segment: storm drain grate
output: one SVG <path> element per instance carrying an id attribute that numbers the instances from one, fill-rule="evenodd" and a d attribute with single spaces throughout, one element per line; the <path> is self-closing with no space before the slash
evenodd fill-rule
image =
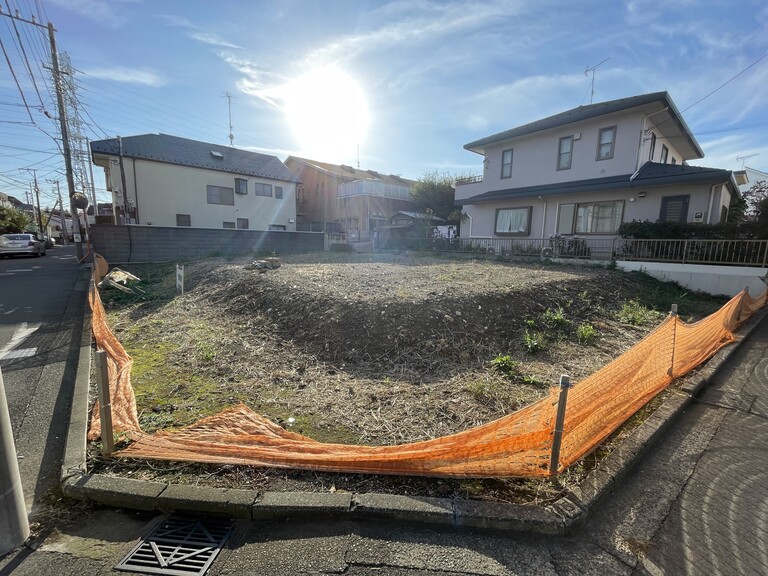
<path id="1" fill-rule="evenodd" d="M 226 519 L 198 518 L 170 515 L 145 538 L 122 560 L 115 566 L 117 570 L 159 575 L 189 576 L 202 575 L 206 572 L 231 534 L 234 527 L 233 520 Z"/>

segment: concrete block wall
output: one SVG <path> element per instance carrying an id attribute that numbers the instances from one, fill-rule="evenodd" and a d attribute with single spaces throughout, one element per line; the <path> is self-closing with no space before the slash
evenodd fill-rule
<path id="1" fill-rule="evenodd" d="M 110 264 L 132 262 L 165 262 L 199 258 L 209 256 L 238 256 L 242 255 L 265 256 L 274 251 L 279 254 L 319 252 L 324 250 L 324 233 L 190 228 L 184 227 L 168 227 L 133 225 L 98 225 L 90 228 L 94 251 L 102 255 Z"/>
<path id="2" fill-rule="evenodd" d="M 764 280 L 768 274 L 768 269 L 753 267 L 688 264 L 653 262 L 617 261 L 617 267 L 625 271 L 642 271 L 662 281 L 674 281 L 687 288 L 708 293 L 714 295 L 734 296 L 746 287 L 752 297 L 757 297 L 766 290 L 766 284 Z"/>

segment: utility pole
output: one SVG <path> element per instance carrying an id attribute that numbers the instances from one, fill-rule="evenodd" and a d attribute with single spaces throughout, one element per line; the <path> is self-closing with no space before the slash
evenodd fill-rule
<path id="1" fill-rule="evenodd" d="M 124 166 L 122 141 L 121 136 L 117 136 L 119 152 L 119 163 L 121 178 L 121 184 L 123 196 L 124 208 L 124 224 L 129 224 L 130 216 L 126 182 Z"/>
<path id="2" fill-rule="evenodd" d="M 79 219 L 76 214 L 72 201 L 75 191 L 69 136 L 66 124 L 66 111 L 63 98 L 61 76 L 55 37 L 55 29 L 51 21 L 46 25 L 36 22 L 33 16 L 30 20 L 18 16 L 18 10 L 15 15 L 3 12 L 0 7 L 0 16 L 4 16 L 16 21 L 22 22 L 47 30 L 50 44 L 54 84 L 56 92 L 62 143 L 62 149 L 65 163 L 68 191 L 70 198 L 71 211 L 75 217 L 73 221 L 74 230 L 76 237 L 80 237 Z M 78 261 L 83 259 L 82 242 L 76 242 Z"/>
<path id="3" fill-rule="evenodd" d="M 63 204 L 58 180 L 55 181 L 57 190 L 59 203 L 60 213 L 60 219 L 63 233 L 64 245 L 69 245 L 68 236 Z"/>
<path id="4" fill-rule="evenodd" d="M 92 158 L 90 151 L 90 145 L 89 140 L 90 139 L 86 138 L 86 147 L 88 155 L 88 162 L 90 175 L 90 179 L 91 195 L 94 212 L 94 219 L 98 214 L 97 201 L 96 197 Z"/>
<path id="5" fill-rule="evenodd" d="M 73 217 L 73 233 L 75 237 L 75 241 L 77 257 L 80 262 L 83 258 L 81 234 L 79 223 L 79 218 L 73 203 L 73 197 L 75 193 L 74 179 L 70 146 L 66 118 L 66 111 L 63 98 L 59 65 L 58 55 L 55 38 L 55 30 L 52 23 L 48 23 L 47 28 L 50 42 L 52 63 L 54 82 L 56 88 L 57 102 L 62 140 L 62 148 L 64 157 L 68 192 L 70 199 L 70 211 Z"/>
<path id="6" fill-rule="evenodd" d="M 34 185 L 34 194 L 36 199 L 37 215 L 36 219 L 36 224 L 38 228 L 38 233 L 41 234 L 43 233 L 41 210 L 38 184 L 36 176 L 36 169 L 25 168 L 25 170 L 33 175 Z"/>

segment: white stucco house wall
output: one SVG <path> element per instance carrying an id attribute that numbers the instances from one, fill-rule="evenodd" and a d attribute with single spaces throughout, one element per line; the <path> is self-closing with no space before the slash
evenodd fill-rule
<path id="1" fill-rule="evenodd" d="M 107 186 L 113 195 L 113 205 L 117 223 L 205 228 L 295 231 L 296 215 L 296 186 L 299 180 L 277 157 L 163 134 L 147 134 L 90 142 L 93 163 L 104 168 Z"/>
<path id="2" fill-rule="evenodd" d="M 665 91 L 579 107 L 468 143 L 463 148 L 483 156 L 482 176 L 457 180 L 455 202 L 463 210 L 461 237 L 542 239 L 558 234 L 588 238 L 614 238 L 620 223 L 635 220 L 714 223 L 726 222 L 731 195 L 739 192 L 732 173 L 727 170 L 686 165 L 688 161 L 702 158 L 704 154 L 669 95 Z"/>

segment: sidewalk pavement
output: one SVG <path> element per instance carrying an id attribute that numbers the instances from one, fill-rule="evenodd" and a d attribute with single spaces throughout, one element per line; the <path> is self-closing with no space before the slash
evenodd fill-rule
<path id="1" fill-rule="evenodd" d="M 736 342 L 721 350 L 682 387 L 683 394 L 673 394 L 648 418 L 619 444 L 584 480 L 580 486 L 553 503 L 545 506 L 509 504 L 458 499 L 417 497 L 372 493 L 354 493 L 256 492 L 248 490 L 215 488 L 141 481 L 88 473 L 86 465 L 86 436 L 89 412 L 89 383 L 91 358 L 90 313 L 84 319 L 84 334 L 61 476 L 61 487 L 65 496 L 119 508 L 148 511 L 169 511 L 220 514 L 246 520 L 314 519 L 329 518 L 337 521 L 371 519 L 422 524 L 435 527 L 452 527 L 520 532 L 547 535 L 567 535 L 587 520 L 599 503 L 617 487 L 636 463 L 665 432 L 673 421 L 684 412 L 698 392 L 760 323 L 766 312 L 761 311 L 748 321 L 738 333 Z"/>

